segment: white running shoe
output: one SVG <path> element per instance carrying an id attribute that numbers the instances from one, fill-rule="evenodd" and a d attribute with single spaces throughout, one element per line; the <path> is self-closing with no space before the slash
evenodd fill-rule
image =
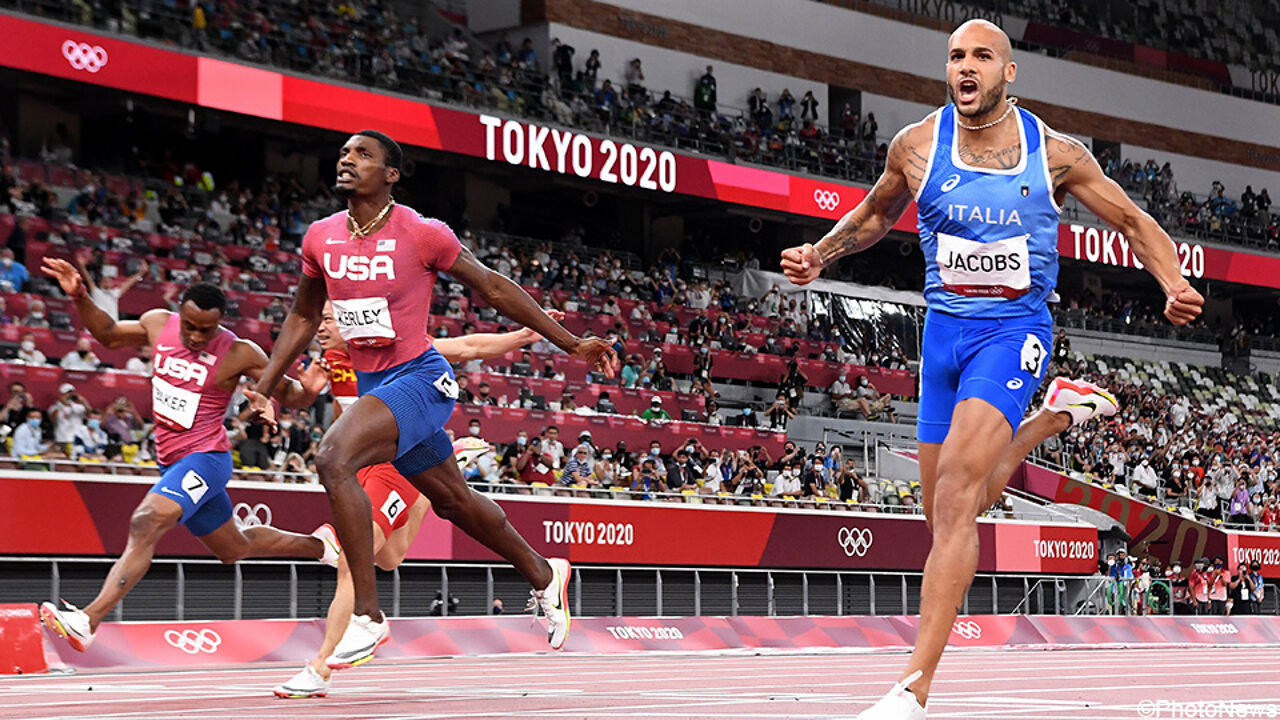
<path id="1" fill-rule="evenodd" d="M 915 695 L 907 688 L 909 684 L 921 677 L 922 672 L 918 670 L 893 686 L 892 690 L 871 707 L 856 716 L 855 720 L 926 720 L 927 716 L 925 708 L 920 705 Z"/>
<path id="2" fill-rule="evenodd" d="M 81 610 L 62 599 L 65 609 L 60 610 L 53 602 L 43 602 L 40 607 L 40 614 L 43 624 L 67 639 L 68 643 L 77 651 L 84 652 L 92 644 L 94 637 L 89 616 Z"/>
<path id="3" fill-rule="evenodd" d="M 274 695 L 283 699 L 297 699 L 317 697 L 326 697 L 330 686 L 330 681 L 323 679 L 309 663 L 288 681 L 273 688 Z"/>
<path id="4" fill-rule="evenodd" d="M 1063 377 L 1056 377 L 1052 382 L 1045 397 L 1043 407 L 1052 412 L 1064 412 L 1070 414 L 1073 425 L 1079 425 L 1096 417 L 1110 417 L 1117 412 L 1119 404 L 1115 397 L 1104 389 L 1092 383 L 1073 380 Z"/>
<path id="5" fill-rule="evenodd" d="M 553 578 L 545 589 L 531 591 L 526 611 L 533 610 L 535 619 L 539 609 L 547 619 L 549 643 L 552 649 L 558 650 L 563 647 L 570 629 L 571 619 L 569 608 L 567 588 L 571 578 L 571 565 L 566 559 L 552 558 L 547 560 L 553 572 Z"/>
<path id="6" fill-rule="evenodd" d="M 382 622 L 375 622 L 367 615 L 353 615 L 341 639 L 331 655 L 326 660 L 326 665 L 332 669 L 345 669 L 357 666 L 372 660 L 378 648 L 390 639 L 389 621 L 385 616 Z"/>
<path id="7" fill-rule="evenodd" d="M 337 569 L 342 550 L 334 528 L 331 524 L 325 523 L 310 534 L 321 541 L 324 547 L 323 554 L 318 560 L 322 563 Z"/>

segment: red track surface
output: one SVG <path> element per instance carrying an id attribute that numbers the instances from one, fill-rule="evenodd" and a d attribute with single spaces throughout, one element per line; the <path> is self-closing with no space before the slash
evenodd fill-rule
<path id="1" fill-rule="evenodd" d="M 888 689 L 906 660 L 902 653 L 758 655 L 705 653 L 694 655 L 516 655 L 373 664 L 337 674 L 328 699 L 277 700 L 269 688 L 291 676 L 296 668 L 267 665 L 221 670 L 108 673 L 0 678 L 0 718 L 110 718 L 226 720 L 305 717 L 309 720 L 392 718 L 398 720 L 445 718 L 834 718 L 851 715 Z M 1129 720 L 1154 717 L 1237 717 L 1233 715 L 1179 715 L 1151 703 L 1221 701 L 1250 704 L 1256 709 L 1246 717 L 1280 717 L 1280 648 L 1198 648 L 1180 649 L 951 651 L 944 659 L 929 705 L 929 718 L 1033 718 L 1037 720 Z"/>

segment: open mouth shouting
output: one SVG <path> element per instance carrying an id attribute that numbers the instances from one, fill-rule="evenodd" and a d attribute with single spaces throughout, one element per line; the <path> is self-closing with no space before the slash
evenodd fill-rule
<path id="1" fill-rule="evenodd" d="M 980 96 L 980 86 L 976 79 L 970 78 L 963 78 L 957 84 L 956 100 L 958 104 L 968 105 L 978 100 Z"/>

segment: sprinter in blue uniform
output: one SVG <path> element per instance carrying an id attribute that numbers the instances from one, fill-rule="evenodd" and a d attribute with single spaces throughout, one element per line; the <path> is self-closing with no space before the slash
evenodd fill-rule
<path id="1" fill-rule="evenodd" d="M 882 699 L 857 717 L 861 720 L 923 720 L 931 681 L 976 569 L 979 551 L 976 518 L 1003 490 L 1010 469 L 1041 440 L 1073 423 L 1116 411 L 1114 399 L 1096 387 L 1059 378 L 1052 383 L 1044 409 L 1023 423 L 1023 413 L 1043 377 L 1052 343 L 1048 303 L 1056 299 L 1058 217 L 1067 192 L 1123 235 L 1166 297 L 1165 316 L 1176 325 L 1188 323 L 1200 314 L 1203 299 L 1182 276 L 1170 237 L 1111 180 L 1079 141 L 1055 132 L 1006 94 L 1017 75 L 1009 39 L 999 27 L 980 19 L 961 24 L 948 41 L 947 82 L 951 103 L 899 132 L 890 145 L 885 171 L 866 198 L 817 243 L 784 250 L 781 267 L 792 282 L 806 285 L 840 257 L 869 248 L 887 233 L 914 198 L 917 204 L 919 234 L 926 261 L 925 298 L 928 306 L 922 351 L 920 412 L 917 429 L 924 510 L 934 536 L 922 587 L 920 624 L 915 649 L 901 681 Z"/>

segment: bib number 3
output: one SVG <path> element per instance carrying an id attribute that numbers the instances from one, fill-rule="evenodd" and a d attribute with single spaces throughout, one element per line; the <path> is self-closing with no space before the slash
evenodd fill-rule
<path id="1" fill-rule="evenodd" d="M 1034 334 L 1027 334 L 1021 353 L 1021 368 L 1039 379 L 1044 368 L 1046 353 L 1044 346 Z"/>

